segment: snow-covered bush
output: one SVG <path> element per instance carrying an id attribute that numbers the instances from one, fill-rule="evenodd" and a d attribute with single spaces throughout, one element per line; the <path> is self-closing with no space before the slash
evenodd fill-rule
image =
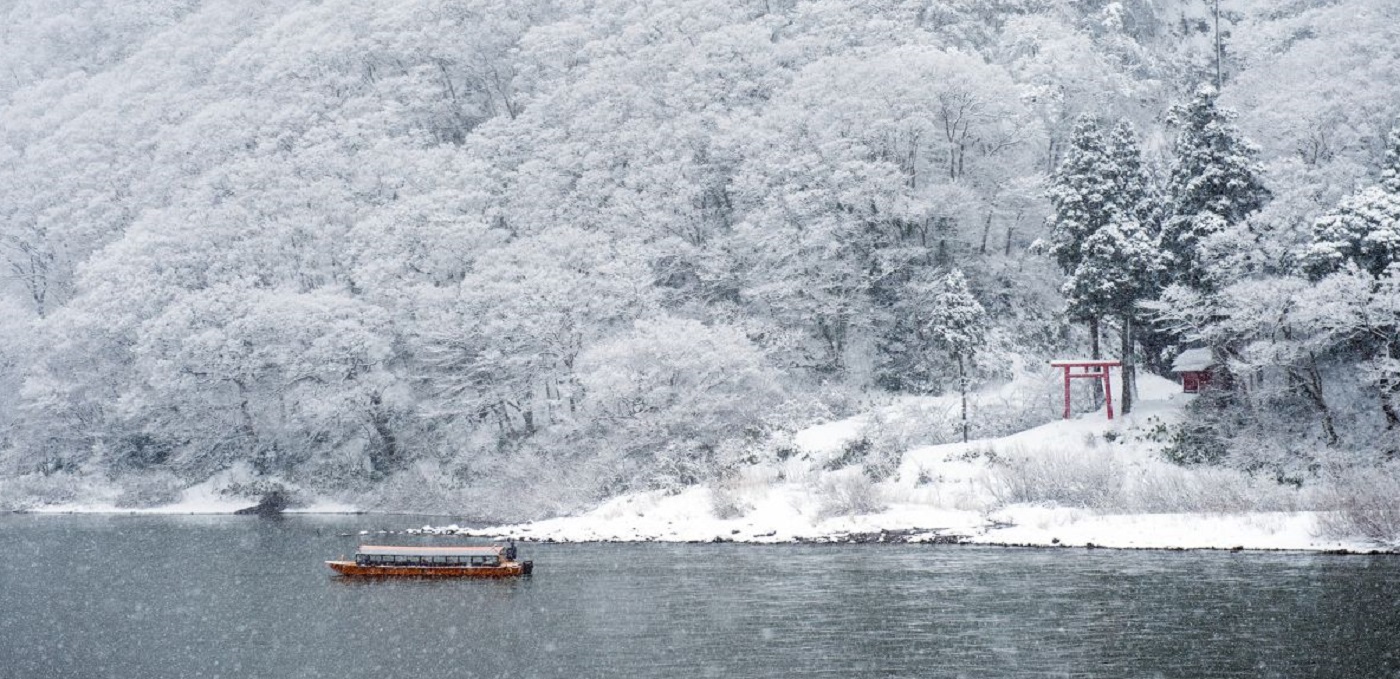
<path id="1" fill-rule="evenodd" d="M 821 500 L 817 513 L 820 518 L 866 514 L 882 511 L 885 507 L 882 494 L 873 482 L 864 474 L 848 472 L 826 476 L 821 483 L 817 493 Z"/>
<path id="2" fill-rule="evenodd" d="M 1220 463 L 1226 458 L 1230 449 L 1228 443 L 1218 429 L 1210 424 L 1197 421 L 1190 421 L 1173 430 L 1168 444 L 1162 451 L 1165 458 L 1174 463 L 1185 466 Z"/>
<path id="3" fill-rule="evenodd" d="M 94 484 L 92 479 L 73 473 L 64 472 L 52 474 L 30 474 L 0 479 L 0 511 L 14 511 L 52 504 L 66 504 L 92 498 Z"/>
<path id="4" fill-rule="evenodd" d="M 1124 492 L 1124 510 L 1147 513 L 1239 513 L 1253 511 L 1290 511 L 1298 509 L 1304 500 L 1302 492 L 1293 486 L 1280 484 L 1271 478 L 1255 477 L 1234 469 L 1203 467 L 1188 469 L 1172 465 L 1156 464 L 1129 476 Z"/>
<path id="5" fill-rule="evenodd" d="M 1122 465 L 1108 452 L 1098 450 L 1077 452 L 1059 451 L 1012 451 L 998 457 L 982 479 L 986 489 L 999 505 L 1026 503 L 1097 509 L 1109 509 L 1121 506 L 1124 477 Z"/>
<path id="6" fill-rule="evenodd" d="M 1334 475 L 1323 495 L 1323 507 L 1332 511 L 1322 513 L 1319 520 L 1321 532 L 1328 537 L 1344 539 L 1361 537 L 1386 544 L 1400 544 L 1400 463 L 1393 462 L 1378 468 L 1354 468 Z"/>
<path id="7" fill-rule="evenodd" d="M 181 498 L 186 482 L 174 474 L 167 471 L 159 471 L 150 473 L 129 476 L 121 480 L 122 492 L 113 503 L 118 507 L 137 508 L 173 504 Z"/>
<path id="8" fill-rule="evenodd" d="M 740 473 L 733 473 L 711 486 L 710 499 L 711 510 L 716 518 L 727 520 L 743 517 L 755 508 L 748 498 L 753 492 L 762 486 Z"/>
<path id="9" fill-rule="evenodd" d="M 902 400 L 890 407 L 877 409 L 870 417 L 868 423 L 861 432 L 861 437 L 869 442 L 874 455 L 882 458 L 894 456 L 896 460 L 906 451 L 919 446 L 941 444 L 955 440 L 958 425 L 956 414 L 950 411 L 947 403 L 941 399 L 921 399 Z"/>

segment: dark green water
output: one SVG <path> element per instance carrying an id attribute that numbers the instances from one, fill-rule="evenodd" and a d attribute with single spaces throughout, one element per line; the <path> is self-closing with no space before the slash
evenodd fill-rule
<path id="1" fill-rule="evenodd" d="M 337 533 L 424 523 L 387 517 L 203 518 L 14 515 L 0 517 L 0 677 L 333 677 L 338 679 L 416 677 L 1400 677 L 1400 558 L 1281 554 L 1133 552 L 911 546 L 523 545 L 523 556 L 536 561 L 535 577 L 508 581 L 353 581 L 337 578 L 321 562 L 352 551 L 357 540 Z"/>

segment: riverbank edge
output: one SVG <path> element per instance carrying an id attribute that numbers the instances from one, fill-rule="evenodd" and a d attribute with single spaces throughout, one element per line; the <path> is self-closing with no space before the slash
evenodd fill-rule
<path id="1" fill-rule="evenodd" d="M 355 533 L 342 533 L 342 537 L 388 535 L 456 537 L 515 541 L 525 543 L 558 544 L 730 544 L 761 546 L 794 545 L 920 545 L 955 547 L 989 547 L 1015 549 L 1115 551 L 1209 552 L 1298 554 L 1340 556 L 1400 556 L 1400 546 L 1301 547 L 1281 548 L 1237 546 L 1227 547 L 1164 545 L 1106 545 L 1092 542 L 1073 544 L 1053 539 L 1047 542 L 1023 542 L 982 540 L 969 535 L 937 533 L 937 529 L 912 528 L 784 538 L 763 534 L 744 537 L 718 535 L 707 539 L 666 539 L 651 537 L 625 537 L 578 539 L 530 536 L 514 531 L 459 529 L 454 526 L 440 528 L 426 527 L 395 530 L 362 530 Z M 141 508 L 123 509 L 68 507 L 50 508 L 9 510 L 2 513 L 11 515 L 64 517 L 79 516 L 168 517 L 237 517 L 232 510 L 173 510 L 169 508 Z M 284 514 L 301 517 L 337 517 L 352 516 L 387 517 L 452 518 L 450 514 L 356 510 L 324 510 L 313 508 L 287 509 Z M 258 520 L 266 517 L 250 516 L 249 520 Z"/>

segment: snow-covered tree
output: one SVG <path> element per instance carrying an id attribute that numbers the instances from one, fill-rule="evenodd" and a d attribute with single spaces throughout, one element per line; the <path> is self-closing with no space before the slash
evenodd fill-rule
<path id="1" fill-rule="evenodd" d="M 1088 309 L 1102 317 L 1116 317 L 1120 322 L 1120 354 L 1123 364 L 1122 413 L 1131 412 L 1135 373 L 1135 327 L 1141 314 L 1136 304 L 1153 296 L 1160 287 L 1161 259 L 1158 242 L 1141 223 L 1127 219 L 1107 224 L 1088 238 L 1082 248 L 1083 258 L 1062 289 L 1071 308 L 1086 314 Z"/>
<path id="2" fill-rule="evenodd" d="M 1313 276 L 1320 276 L 1353 266 L 1376 277 L 1382 276 L 1394 264 L 1400 261 L 1400 127 L 1390 132 L 1385 166 L 1379 184 L 1364 189 L 1343 200 L 1334 211 L 1315 222 L 1311 241 L 1302 256 L 1304 266 Z"/>
<path id="3" fill-rule="evenodd" d="M 1053 177 L 1048 194 L 1054 209 L 1050 218 L 1049 251 L 1069 277 L 1064 286 L 1070 316 L 1090 324 L 1092 358 L 1100 358 L 1100 323 L 1106 316 L 1122 319 L 1121 345 L 1125 364 L 1125 411 L 1131 407 L 1133 337 L 1132 330 L 1135 304 L 1152 294 L 1158 284 L 1159 266 L 1149 187 L 1133 127 L 1123 120 L 1106 133 L 1097 119 L 1085 117 L 1078 123 L 1068 154 Z"/>
<path id="4" fill-rule="evenodd" d="M 1047 219 L 1049 231 L 1047 247 L 1049 253 L 1066 273 L 1073 271 L 1083 259 L 1082 248 L 1085 240 L 1113 218 L 1113 198 L 1105 181 L 1106 170 L 1112 164 L 1100 120 L 1086 115 L 1078 120 L 1063 160 L 1052 175 L 1046 192 L 1053 210 Z"/>
<path id="5" fill-rule="evenodd" d="M 958 369 L 958 385 L 961 402 L 961 429 L 963 440 L 967 442 L 969 435 L 968 392 L 971 384 L 969 371 L 973 360 L 986 341 L 988 329 L 988 318 L 985 309 L 970 290 L 963 272 L 955 269 L 943 278 L 940 291 L 931 300 L 927 331 L 934 347 L 955 361 Z"/>
<path id="6" fill-rule="evenodd" d="M 1386 157 L 1379 184 L 1365 188 L 1342 201 L 1335 211 L 1315 221 L 1311 242 L 1301 255 L 1302 265 L 1313 278 L 1362 278 L 1370 290 L 1364 302 L 1350 301 L 1357 316 L 1354 330 L 1371 366 L 1369 371 L 1378 387 L 1383 411 L 1390 429 L 1400 426 L 1400 315 L 1391 315 L 1383 311 L 1394 307 L 1400 268 L 1400 127 L 1390 132 Z M 1335 304 L 1346 305 L 1347 299 L 1336 299 Z"/>
<path id="7" fill-rule="evenodd" d="M 1264 205 L 1270 194 L 1262 182 L 1257 147 L 1245 140 L 1233 122 L 1236 113 L 1217 105 L 1218 92 L 1211 85 L 1201 85 L 1190 101 L 1171 110 L 1170 121 L 1177 133 L 1172 149 L 1172 162 L 1166 190 L 1166 213 L 1162 228 L 1162 246 L 1171 255 L 1170 272 L 1175 281 L 1194 288 L 1209 289 L 1219 283 L 1211 262 L 1202 259 L 1201 242 L 1241 221 Z"/>
<path id="8" fill-rule="evenodd" d="M 1106 184 L 1104 175 L 1111 162 L 1101 123 L 1093 116 L 1083 116 L 1076 124 L 1063 160 L 1051 177 L 1047 191 L 1052 210 L 1047 219 L 1049 232 L 1045 247 L 1064 273 L 1072 274 L 1083 261 L 1083 246 L 1088 239 L 1112 219 L 1117 211 L 1110 205 L 1113 198 Z M 1071 309 L 1071 317 L 1089 326 L 1091 358 L 1101 358 L 1101 314 L 1091 308 Z"/>

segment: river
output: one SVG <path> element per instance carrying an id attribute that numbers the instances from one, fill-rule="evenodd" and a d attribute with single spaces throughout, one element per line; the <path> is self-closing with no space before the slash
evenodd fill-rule
<path id="1" fill-rule="evenodd" d="M 289 518 L 0 515 L 5 544 L 0 571 L 0 676 L 31 679 L 106 677 L 321 677 L 341 679 L 404 677 L 1342 677 L 1400 677 L 1400 557 L 1257 553 L 1125 551 L 906 545 L 522 544 L 522 556 L 536 561 L 535 576 L 507 581 L 358 581 L 335 577 L 322 561 L 353 552 L 359 530 L 421 526 L 411 517 L 355 516 Z M 403 536 L 394 540 L 422 544 L 428 539 Z"/>

